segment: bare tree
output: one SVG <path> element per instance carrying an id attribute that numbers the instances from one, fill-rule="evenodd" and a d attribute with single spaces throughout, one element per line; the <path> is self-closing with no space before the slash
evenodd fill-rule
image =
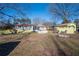
<path id="1" fill-rule="evenodd" d="M 56 4 L 54 3 L 49 5 L 50 6 L 49 10 L 53 16 L 56 16 L 56 19 L 58 17 L 62 19 L 63 21 L 70 22 L 67 20 L 71 20 L 72 18 L 72 16 L 77 16 L 79 11 L 78 12 L 79 8 L 75 8 L 78 7 L 78 4 L 70 4 L 66 3 L 68 4 L 64 3 L 60 3 Z M 75 12 L 76 12 L 76 13 L 75 14 Z"/>
<path id="2" fill-rule="evenodd" d="M 1 19 L 5 19 L 5 16 L 9 17 L 9 19 L 6 21 L 5 22 L 1 20 L 0 22 L 4 23 L 4 24 L 7 24 L 7 26 L 5 28 L 7 27 L 7 28 L 13 29 L 14 31 L 17 31 L 13 28 L 16 23 L 17 17 L 16 16 L 18 15 L 19 17 L 23 19 L 24 17 L 26 17 L 26 13 L 23 12 L 24 11 L 24 9 L 22 9 L 22 7 L 16 5 L 16 4 L 0 4 L 0 17 Z M 15 15 L 13 14 L 13 15 L 10 15 L 5 12 L 4 10 L 9 9 L 16 11 L 17 13 Z M 10 21 L 11 19 L 10 18 L 12 18 L 14 22 L 13 24 L 11 24 L 11 21 Z M 8 27 L 7 26 L 8 26 Z"/>
<path id="3" fill-rule="evenodd" d="M 6 4 L 0 4 L 0 14 L 2 14 L 2 16 L 0 16 L 1 18 L 4 14 L 4 16 L 7 16 L 14 19 L 15 22 L 15 16 L 17 16 L 17 15 L 21 18 L 22 18 L 26 17 L 24 18 L 28 17 L 26 15 L 26 13 L 24 13 L 24 8 L 22 6 L 21 8 L 19 4 L 11 4 L 13 3 L 9 4 L 8 3 Z M 16 11 L 16 14 L 14 15 L 10 15 L 4 12 L 5 9 L 6 11 L 6 9 L 10 9 Z M 27 7 L 26 6 L 26 8 L 27 8 Z M 9 11 L 10 10 L 8 10 L 8 11 Z"/>
<path id="4" fill-rule="evenodd" d="M 45 19 L 43 19 L 40 17 L 35 17 L 33 20 L 33 24 L 35 25 L 39 25 L 44 23 L 45 21 Z"/>

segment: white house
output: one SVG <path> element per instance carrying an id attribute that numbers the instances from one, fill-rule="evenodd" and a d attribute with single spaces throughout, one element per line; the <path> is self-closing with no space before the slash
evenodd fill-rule
<path id="1" fill-rule="evenodd" d="M 48 32 L 45 26 L 43 25 L 37 25 L 35 30 L 34 31 L 38 33 L 47 33 Z"/>

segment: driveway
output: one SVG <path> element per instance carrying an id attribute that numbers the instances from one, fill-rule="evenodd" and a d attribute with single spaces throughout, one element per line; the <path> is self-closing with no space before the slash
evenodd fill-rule
<path id="1" fill-rule="evenodd" d="M 51 32 L 49 33 L 42 34 L 34 33 L 30 34 L 28 37 L 24 37 L 21 41 L 21 43 L 8 55 L 15 56 L 68 56 L 71 55 L 69 56 L 75 55 L 79 55 L 79 39 L 74 39 L 72 35 L 72 37 L 60 37 Z"/>
<path id="2" fill-rule="evenodd" d="M 48 55 L 48 56 L 53 55 L 58 55 L 57 52 L 57 50 L 52 40 L 50 39 L 49 34 L 42 34 L 35 33 L 31 34 L 27 39 L 26 37 L 22 39 L 21 43 L 8 55 L 14 55 L 14 56 L 18 55 L 16 56 L 21 55 L 22 56 L 23 55 L 28 56 L 26 55 L 33 56 L 31 55 L 35 56 L 39 56 Z"/>

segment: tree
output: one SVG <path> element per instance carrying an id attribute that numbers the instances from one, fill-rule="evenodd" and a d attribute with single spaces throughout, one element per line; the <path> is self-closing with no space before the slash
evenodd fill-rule
<path id="1" fill-rule="evenodd" d="M 43 25 L 49 30 L 51 30 L 53 27 L 54 26 L 56 25 L 54 23 L 49 21 L 50 22 L 44 22 Z"/>
<path id="2" fill-rule="evenodd" d="M 15 33 L 16 31 L 14 27 L 15 27 L 16 23 L 18 23 L 16 21 L 17 20 L 17 17 L 16 16 L 18 15 L 22 20 L 24 17 L 26 17 L 26 14 L 23 12 L 24 10 L 22 7 L 19 6 L 19 4 L 16 5 L 16 4 L 0 4 L 0 19 L 2 20 L 0 22 L 6 25 L 5 26 L 1 25 L 3 29 L 4 28 L 4 29 L 13 29 Z M 5 10 L 8 9 L 8 12 L 10 10 L 11 13 L 11 10 L 16 11 L 17 13 L 11 15 L 6 13 Z M 13 20 L 13 23 L 12 23 L 12 20 Z M 4 21 L 2 21 L 4 19 Z M 4 18 L 7 17 L 7 18 Z M 7 19 L 7 20 L 6 19 Z M 5 20 L 6 20 L 6 21 Z M 10 21 L 11 20 L 11 21 Z M 5 21 L 5 22 L 4 22 Z"/>
<path id="3" fill-rule="evenodd" d="M 40 17 L 35 17 L 33 20 L 33 24 L 35 25 L 39 25 L 44 23 L 45 21 L 45 19 L 43 19 Z"/>
<path id="4" fill-rule="evenodd" d="M 14 18 L 13 19 L 15 23 L 16 18 L 18 17 L 22 18 L 26 18 L 27 17 L 25 12 L 24 14 L 24 10 L 28 8 L 26 7 L 25 9 L 18 4 L 14 4 L 10 3 L 12 4 L 4 3 L 6 4 L 0 4 L 0 17 L 3 17 L 4 18 L 6 16 L 10 18 Z M 6 10 L 8 9 L 8 11 L 11 11 L 12 10 L 17 12 L 11 15 L 8 14 L 4 11 Z M 3 18 L 1 18 L 1 19 L 2 19 Z M 8 18 L 8 20 L 9 20 L 9 19 Z"/>
<path id="5" fill-rule="evenodd" d="M 64 19 L 62 23 L 62 24 L 69 23 L 72 21 L 65 19 Z"/>
<path id="6" fill-rule="evenodd" d="M 49 10 L 53 16 L 56 16 L 56 18 L 59 17 L 58 20 L 60 18 L 61 19 L 65 22 L 62 23 L 69 22 L 68 20 L 72 20 L 73 16 L 77 16 L 79 12 L 79 10 L 78 12 L 79 8 L 77 8 L 79 4 L 71 4 L 65 3 L 67 4 L 63 3 L 53 4 L 55 3 L 48 5 L 50 6 Z M 75 14 L 75 12 L 76 12 L 76 13 Z"/>
<path id="7" fill-rule="evenodd" d="M 44 22 L 43 25 L 50 27 L 56 25 L 54 23 L 50 22 Z"/>

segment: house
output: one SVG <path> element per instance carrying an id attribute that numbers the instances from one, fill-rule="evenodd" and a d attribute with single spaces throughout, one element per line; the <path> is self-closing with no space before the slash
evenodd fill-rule
<path id="1" fill-rule="evenodd" d="M 29 24 L 17 24 L 15 27 L 15 29 L 17 30 L 17 34 L 19 32 L 29 32 L 33 31 L 33 25 Z"/>
<path id="2" fill-rule="evenodd" d="M 38 33 L 47 33 L 48 32 L 45 26 L 40 24 L 41 25 L 37 25 L 34 27 L 34 31 Z"/>
<path id="3" fill-rule="evenodd" d="M 63 33 L 70 34 L 74 34 L 76 31 L 76 24 L 74 23 L 64 23 L 66 24 L 62 24 L 55 26 L 55 30 L 56 29 L 58 33 Z"/>
<path id="4" fill-rule="evenodd" d="M 17 19 L 15 25 L 15 29 L 17 30 L 17 34 L 19 32 L 28 32 L 33 31 L 33 24 L 32 26 L 31 21 L 28 17 L 27 19 Z"/>

